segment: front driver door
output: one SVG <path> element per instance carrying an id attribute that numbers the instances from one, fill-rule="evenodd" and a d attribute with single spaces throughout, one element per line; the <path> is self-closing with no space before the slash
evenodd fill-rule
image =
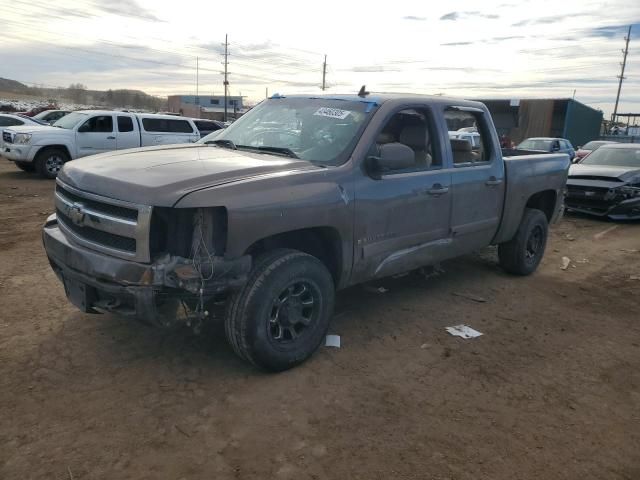
<path id="1" fill-rule="evenodd" d="M 95 115 L 84 122 L 78 129 L 76 135 L 76 140 L 78 152 L 78 157 L 96 154 L 116 149 L 116 135 L 114 128 L 113 115 Z"/>
<path id="2" fill-rule="evenodd" d="M 353 282 L 395 274 L 438 262 L 445 254 L 450 235 L 451 181 L 450 171 L 443 162 L 442 141 L 438 136 L 432 113 L 425 104 L 402 108 L 391 112 L 379 126 L 375 143 L 370 151 L 373 155 L 381 143 L 401 143 L 414 150 L 416 161 L 414 167 L 384 172 L 377 179 L 367 175 L 356 175 L 354 242 L 355 240 Z"/>

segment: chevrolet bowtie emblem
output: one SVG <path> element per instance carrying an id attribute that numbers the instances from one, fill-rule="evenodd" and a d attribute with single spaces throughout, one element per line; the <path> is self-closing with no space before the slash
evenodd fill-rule
<path id="1" fill-rule="evenodd" d="M 74 224 L 78 225 L 82 225 L 84 220 L 85 214 L 83 210 L 83 205 L 75 203 L 69 207 L 69 217 Z"/>

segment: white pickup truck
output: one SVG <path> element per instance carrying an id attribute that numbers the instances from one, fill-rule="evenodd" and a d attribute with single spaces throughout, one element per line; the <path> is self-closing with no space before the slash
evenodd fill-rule
<path id="1" fill-rule="evenodd" d="M 167 115 L 145 114 L 111 111 L 88 110 L 72 112 L 50 126 L 23 126 L 6 128 L 2 133 L 3 145 L 1 155 L 14 162 L 24 171 L 36 171 L 45 178 L 55 178 L 66 161 L 86 156 L 116 150 L 158 145 L 188 143 L 194 143 L 201 137 L 192 119 Z"/>

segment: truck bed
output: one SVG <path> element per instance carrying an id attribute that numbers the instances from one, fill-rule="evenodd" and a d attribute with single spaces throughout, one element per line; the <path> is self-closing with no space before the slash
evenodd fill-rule
<path id="1" fill-rule="evenodd" d="M 506 184 L 504 210 L 501 225 L 493 243 L 501 243 L 512 238 L 518 227 L 528 200 L 535 194 L 539 192 L 553 192 L 556 204 L 553 211 L 559 212 L 558 206 L 563 202 L 564 188 L 567 179 L 569 167 L 571 163 L 567 154 L 538 154 L 530 154 L 504 157 Z M 550 223 L 556 219 L 552 218 Z"/>

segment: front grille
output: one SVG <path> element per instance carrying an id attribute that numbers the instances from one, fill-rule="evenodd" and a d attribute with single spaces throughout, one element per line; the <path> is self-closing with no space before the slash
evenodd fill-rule
<path id="1" fill-rule="evenodd" d="M 55 194 L 55 205 L 61 231 L 74 242 L 91 249 L 106 253 L 113 256 L 141 262 L 150 262 L 149 237 L 152 207 L 134 204 L 101 196 L 83 191 L 57 180 Z"/>
<path id="2" fill-rule="evenodd" d="M 137 220 L 138 216 L 138 210 L 105 203 L 96 201 L 77 195 L 58 184 L 56 186 L 56 192 L 72 202 L 80 202 L 84 205 L 102 213 L 113 216 L 131 220 Z"/>
<path id="3" fill-rule="evenodd" d="M 136 253 L 136 240 L 134 239 L 118 235 L 95 229 L 91 227 L 75 225 L 72 220 L 59 209 L 56 210 L 58 221 L 64 223 L 64 226 L 80 237 L 94 243 L 107 246 L 115 249 L 133 253 Z"/>
<path id="4" fill-rule="evenodd" d="M 13 143 L 12 140 L 11 134 L 8 132 L 3 131 L 2 137 L 4 142 L 7 143 Z"/>

